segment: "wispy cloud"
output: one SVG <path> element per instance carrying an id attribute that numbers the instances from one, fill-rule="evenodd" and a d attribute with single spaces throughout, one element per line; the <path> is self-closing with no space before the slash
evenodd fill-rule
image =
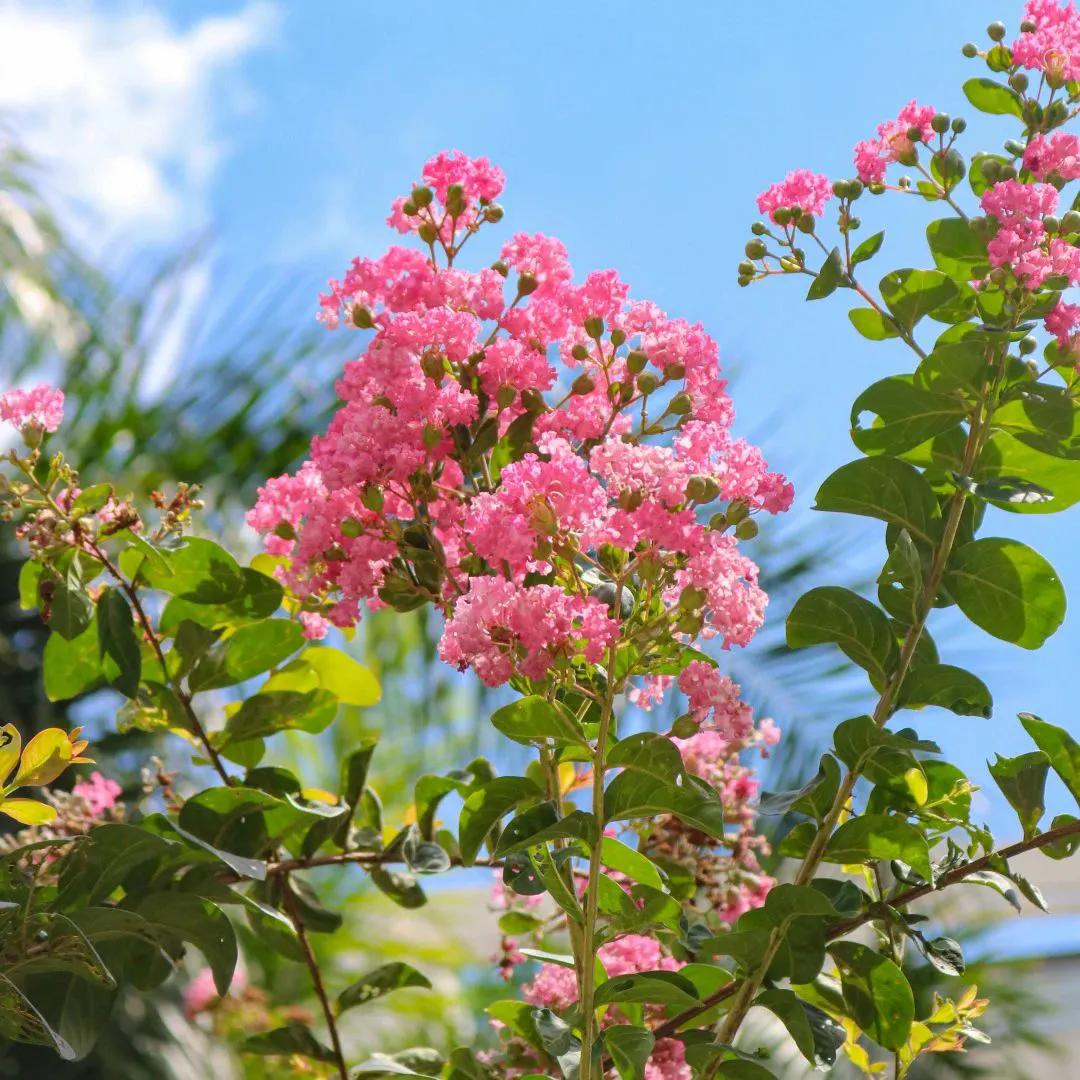
<path id="1" fill-rule="evenodd" d="M 76 0 L 0 0 L 0 114 L 13 125 L 22 144 L 44 165 L 52 186 L 72 210 L 71 219 L 85 236 L 129 235 L 171 237 L 204 223 L 210 182 L 226 148 L 224 122 L 251 106 L 237 73 L 242 59 L 274 37 L 278 21 L 277 8 L 264 0 L 253 0 L 230 14 L 204 18 L 181 29 L 157 11 L 110 9 Z"/>

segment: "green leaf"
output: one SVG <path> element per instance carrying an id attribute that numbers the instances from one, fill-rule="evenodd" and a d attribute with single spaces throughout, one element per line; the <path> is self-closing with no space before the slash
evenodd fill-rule
<path id="1" fill-rule="evenodd" d="M 851 411 L 851 435 L 856 446 L 866 454 L 900 454 L 955 427 L 965 415 L 965 406 L 957 398 L 929 391 L 914 384 L 910 375 L 901 375 L 879 380 L 866 389 L 854 402 Z M 861 426 L 860 419 L 863 413 L 872 413 L 874 418 L 872 427 Z"/>
<path id="2" fill-rule="evenodd" d="M 854 250 L 851 255 L 851 263 L 853 267 L 872 258 L 881 248 L 885 235 L 884 231 L 872 235 L 861 242 Z"/>
<path id="3" fill-rule="evenodd" d="M 390 870 L 381 866 L 376 866 L 369 872 L 370 879 L 377 888 L 404 909 L 415 909 L 427 903 L 427 898 L 412 874 Z"/>
<path id="4" fill-rule="evenodd" d="M 1009 758 L 1003 758 L 998 754 L 994 762 L 988 762 L 988 768 L 997 785 L 1018 815 L 1026 840 L 1034 835 L 1045 809 L 1045 784 L 1051 761 L 1048 755 L 1040 750 Z"/>
<path id="5" fill-rule="evenodd" d="M 525 744 L 546 744 L 548 740 L 565 744 L 587 745 L 585 734 L 575 719 L 560 706 L 536 695 L 531 695 L 519 699 L 495 711 L 490 719 L 495 728 L 514 741 Z"/>
<path id="6" fill-rule="evenodd" d="M 850 819 L 839 827 L 830 838 L 824 856 L 825 861 L 842 864 L 867 863 L 898 859 L 908 864 L 927 881 L 933 880 L 929 850 L 926 839 L 918 828 L 899 818 L 880 814 L 863 814 Z"/>
<path id="7" fill-rule="evenodd" d="M 974 78 L 965 82 L 962 88 L 965 95 L 971 104 L 982 112 L 994 115 L 1011 115 L 1022 119 L 1023 111 L 1021 98 L 1010 88 L 987 78 Z"/>
<path id="8" fill-rule="evenodd" d="M 70 640 L 82 634 L 89 625 L 94 613 L 94 607 L 78 572 L 78 561 L 74 560 L 67 575 L 53 583 L 53 591 L 49 604 L 47 622 L 51 630 Z"/>
<path id="9" fill-rule="evenodd" d="M 604 836 L 601 841 L 601 862 L 605 867 L 623 874 L 632 880 L 659 889 L 664 889 L 664 883 L 659 869 L 654 862 L 641 852 L 628 846 L 614 837 Z"/>
<path id="10" fill-rule="evenodd" d="M 979 498 L 1008 506 L 1045 503 L 1054 500 L 1054 493 L 1043 486 L 1023 478 L 1000 475 L 983 481 L 974 481 L 969 478 L 953 476 L 962 488 Z"/>
<path id="11" fill-rule="evenodd" d="M 45 692 L 50 701 L 61 701 L 75 697 L 93 688 L 101 676 L 97 623 L 93 620 L 81 634 L 69 640 L 57 633 L 51 633 L 46 643 L 43 656 L 43 676 Z"/>
<path id="12" fill-rule="evenodd" d="M 228 992 L 237 960 L 237 948 L 236 939 L 229 919 L 215 903 L 189 893 L 159 892 L 147 896 L 140 904 L 137 911 L 154 929 L 164 931 L 196 946 L 203 954 L 211 968 L 217 992 L 222 996 Z"/>
<path id="13" fill-rule="evenodd" d="M 937 706 L 948 709 L 958 715 L 990 717 L 992 713 L 992 698 L 989 690 L 983 682 L 970 672 L 955 666 L 938 664 L 924 664 L 916 667 L 908 674 L 899 693 L 897 708 L 921 708 L 927 706 Z"/>
<path id="14" fill-rule="evenodd" d="M 242 1052 L 268 1056 L 286 1056 L 297 1055 L 325 1062 L 334 1062 L 337 1058 L 332 1050 L 319 1042 L 306 1025 L 294 1020 L 285 1026 L 251 1036 L 242 1043 L 240 1048 Z"/>
<path id="15" fill-rule="evenodd" d="M 843 1027 L 821 1010 L 802 1000 L 791 990 L 770 989 L 760 992 L 753 1003 L 769 1010 L 782 1022 L 801 1053 L 814 1067 L 827 1068 L 835 1063 L 837 1051 L 845 1041 Z"/>
<path id="16" fill-rule="evenodd" d="M 325 646 L 313 646 L 303 652 L 303 660 L 319 674 L 322 688 L 334 694 L 342 704 L 369 708 L 380 700 L 381 690 L 378 681 L 372 672 L 342 650 Z"/>
<path id="17" fill-rule="evenodd" d="M 885 1049 L 898 1050 L 908 1041 L 915 1012 L 914 998 L 911 987 L 902 971 L 889 959 L 860 944 L 843 940 L 828 947 L 840 970 L 843 998 L 853 1018 L 866 1035 Z"/>
<path id="18" fill-rule="evenodd" d="M 864 337 L 871 340 L 884 340 L 901 336 L 894 320 L 871 308 L 856 308 L 849 311 L 848 316 L 855 329 Z"/>
<path id="19" fill-rule="evenodd" d="M 168 565 L 168 573 L 150 562 L 144 566 L 144 575 L 148 585 L 195 604 L 226 605 L 238 599 L 248 583 L 235 559 L 220 546 L 206 539 L 189 537 L 181 547 L 162 552 Z"/>
<path id="20" fill-rule="evenodd" d="M 269 619 L 238 628 L 234 633 L 212 645 L 195 666 L 188 678 L 188 685 L 192 692 L 223 688 L 245 681 L 280 664 L 301 647 L 304 641 L 302 629 L 298 623 L 288 619 Z"/>
<path id="21" fill-rule="evenodd" d="M 973 622 L 994 636 L 1029 649 L 1038 648 L 1060 625 L 1064 618 L 1066 603 L 1064 590 L 1056 573 L 1047 561 L 1032 549 L 1016 541 L 1002 538 L 984 538 L 965 544 L 955 551 L 946 570 L 944 584 L 963 612 Z"/>
<path id="22" fill-rule="evenodd" d="M 515 806 L 522 802 L 538 798 L 542 792 L 531 780 L 524 777 L 509 776 L 494 779 L 469 796 L 463 804 L 459 821 L 459 841 L 463 864 L 467 866 L 472 865 L 485 838 L 499 821 Z"/>
<path id="23" fill-rule="evenodd" d="M 888 273 L 881 280 L 879 287 L 882 297 L 898 324 L 910 332 L 921 319 L 954 299 L 960 293 L 957 285 L 942 273 L 935 270 L 903 269 Z"/>
<path id="24" fill-rule="evenodd" d="M 363 976 L 341 992 L 337 1000 L 337 1011 L 339 1015 L 346 1010 L 375 1000 L 395 990 L 412 987 L 431 989 L 432 985 L 429 979 L 407 963 L 401 962 L 391 962 L 381 966 Z"/>
<path id="25" fill-rule="evenodd" d="M 838 247 L 834 247 L 825 260 L 810 287 L 805 299 L 809 301 L 820 299 L 828 296 L 844 283 L 844 272 L 842 259 Z"/>
<path id="26" fill-rule="evenodd" d="M 1070 835 L 1042 846 L 1041 850 L 1043 854 L 1052 859 L 1059 860 L 1071 857 L 1080 846 L 1080 832 Z M 1067 814 L 1062 814 L 1054 817 L 1051 826 L 1052 830 L 1067 827 L 1075 824 L 1080 820 L 1073 815 Z"/>
<path id="27" fill-rule="evenodd" d="M 1030 713 L 1020 713 L 1019 717 L 1023 726 L 1041 751 L 1046 754 L 1052 767 L 1076 800 L 1080 803 L 1080 746 L 1065 729 L 1049 723 Z"/>
<path id="28" fill-rule="evenodd" d="M 835 644 L 854 662 L 868 672 L 875 683 L 884 684 L 895 665 L 898 653 L 895 637 L 884 613 L 873 604 L 847 589 L 832 586 L 811 589 L 798 600 L 788 617 L 786 627 L 788 646 L 793 649 L 822 644 Z"/>
<path id="29" fill-rule="evenodd" d="M 965 964 L 961 947 L 958 942 L 951 938 L 942 936 L 927 940 L 923 935 L 916 933 L 913 936 L 923 954 L 935 969 L 945 975 L 954 977 L 964 974 Z"/>
<path id="30" fill-rule="evenodd" d="M 218 604 L 205 604 L 175 597 L 168 602 L 161 616 L 160 627 L 163 633 L 171 633 L 186 618 L 211 629 L 243 625 L 249 622 L 267 618 L 275 613 L 281 605 L 283 597 L 283 587 L 272 578 L 251 568 L 240 568 L 240 591 L 228 601 Z"/>
<path id="31" fill-rule="evenodd" d="M 595 841 L 598 834 L 596 818 L 590 813 L 576 809 L 564 817 L 559 817 L 556 804 L 548 802 L 532 808 L 510 821 L 501 834 L 494 856 L 499 857 L 558 839 L 579 839 L 591 846 Z"/>
<path id="32" fill-rule="evenodd" d="M 941 531 L 940 512 L 932 490 L 920 472 L 909 464 L 893 457 L 877 456 L 858 459 L 840 467 L 825 480 L 817 492 L 815 510 L 840 512 L 872 517 L 907 529 L 912 538 L 932 545 Z"/>
<path id="33" fill-rule="evenodd" d="M 927 227 L 927 239 L 937 267 L 952 278 L 965 282 L 985 277 L 990 268 L 985 242 L 972 227 L 970 222 L 961 218 L 949 218 L 931 222 Z"/>
<path id="34" fill-rule="evenodd" d="M 255 694 L 244 701 L 239 710 L 227 719 L 222 737 L 218 743 L 219 749 L 232 744 L 263 737 L 285 730 L 302 730 L 314 734 L 323 731 L 337 716 L 338 701 L 329 691 L 313 690 L 306 693 L 294 691 L 274 691 Z"/>
<path id="35" fill-rule="evenodd" d="M 648 1029 L 624 1024 L 618 1024 L 607 1027 L 603 1032 L 604 1046 L 622 1080 L 644 1080 L 645 1068 L 655 1044 L 655 1038 Z"/>
<path id="36" fill-rule="evenodd" d="M 102 592 L 98 602 L 97 621 L 99 640 L 99 652 L 103 671 L 108 682 L 127 697 L 133 698 L 137 691 L 141 674 L 141 654 L 135 634 L 133 616 L 127 600 L 116 588 L 106 587 Z"/>
<path id="37" fill-rule="evenodd" d="M 24 610 L 33 610 L 39 607 L 38 588 L 44 567 L 43 563 L 28 559 L 22 565 L 19 572 L 18 585 L 20 607 Z"/>
<path id="38" fill-rule="evenodd" d="M 597 1007 L 620 1002 L 634 1002 L 669 1005 L 679 1010 L 693 1008 L 700 1003 L 695 987 L 690 981 L 674 972 L 664 971 L 646 971 L 633 974 L 611 977 L 596 988 L 595 1003 Z"/>
<path id="39" fill-rule="evenodd" d="M 681 786 L 657 779 L 648 773 L 632 769 L 625 769 L 609 785 L 604 795 L 605 818 L 609 821 L 648 817 L 671 813 L 687 824 L 713 837 L 722 837 L 724 833 L 725 813 L 722 801 L 711 787 L 691 776 L 686 776 Z"/>

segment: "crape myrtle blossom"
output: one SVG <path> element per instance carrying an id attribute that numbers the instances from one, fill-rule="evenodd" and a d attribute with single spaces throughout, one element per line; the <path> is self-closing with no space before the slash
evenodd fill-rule
<path id="1" fill-rule="evenodd" d="M 0 420 L 4 421 L 23 432 L 55 432 L 61 424 L 63 417 L 64 393 L 46 384 L 39 384 L 29 389 L 10 389 L 0 395 Z"/>
<path id="2" fill-rule="evenodd" d="M 1062 181 L 1069 181 L 1080 178 L 1080 138 L 1069 132 L 1059 131 L 1048 135 L 1038 135 L 1029 142 L 1023 155 L 1023 165 L 1038 181 L 1045 181 L 1056 178 Z"/>
<path id="3" fill-rule="evenodd" d="M 859 180 L 865 183 L 879 183 L 884 181 L 887 167 L 891 162 L 909 162 L 916 146 L 910 134 L 917 129 L 919 141 L 928 142 L 933 134 L 931 122 L 937 111 L 931 106 L 921 106 L 913 99 L 903 107 L 895 119 L 885 121 L 877 126 L 878 138 L 859 142 L 854 149 L 854 162 Z"/>
<path id="4" fill-rule="evenodd" d="M 379 259 L 360 259 L 321 297 L 319 318 L 331 328 L 349 324 L 372 332 L 359 357 L 347 363 L 336 387 L 342 406 L 297 473 L 267 481 L 247 519 L 281 563 L 277 573 L 302 604 L 306 636 L 357 622 L 364 606 L 436 604 L 447 620 L 439 654 L 450 664 L 472 668 L 492 687 L 519 673 L 535 681 L 574 662 L 598 663 L 619 632 L 608 601 L 592 595 L 596 582 L 581 575 L 614 546 L 659 569 L 652 595 L 674 614 L 686 588 L 700 589 L 700 630 L 728 647 L 746 644 L 763 618 L 765 602 L 753 563 L 738 551 L 735 537 L 704 522 L 701 508 L 718 498 L 751 511 L 780 512 L 791 504 L 792 486 L 768 468 L 760 451 L 732 434 L 733 410 L 715 344 L 701 326 L 668 316 L 652 302 L 636 300 L 614 271 L 595 271 L 576 285 L 565 247 L 553 237 L 519 232 L 510 237 L 494 267 L 472 272 L 453 262 L 471 232 L 502 215 L 491 211 L 505 178 L 490 162 L 449 151 L 429 160 L 413 193 L 395 204 L 390 224 L 420 238 L 429 251 L 393 247 Z M 795 172 L 774 198 L 818 214 L 831 193 L 824 179 Z"/>
<path id="5" fill-rule="evenodd" d="M 1057 0 L 1029 0 L 1024 9 L 1024 22 L 1034 28 L 1021 32 L 1010 48 L 1013 61 L 1026 69 L 1044 72 L 1051 84 L 1060 87 L 1066 82 L 1080 78 L 1080 14 L 1071 0 L 1063 5 Z"/>
<path id="6" fill-rule="evenodd" d="M 797 169 L 788 173 L 783 181 L 774 183 L 756 198 L 759 212 L 768 214 L 775 223 L 777 210 L 796 208 L 814 217 L 820 217 L 826 204 L 833 196 L 832 185 L 828 178 L 805 169 Z"/>

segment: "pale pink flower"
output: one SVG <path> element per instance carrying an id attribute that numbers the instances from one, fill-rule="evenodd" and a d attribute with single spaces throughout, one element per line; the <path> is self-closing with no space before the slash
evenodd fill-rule
<path id="1" fill-rule="evenodd" d="M 92 816 L 100 817 L 115 805 L 122 791 L 121 786 L 113 779 L 104 777 L 100 772 L 95 771 L 90 774 L 89 778 L 76 782 L 72 788 L 73 794 L 81 798 L 86 802 Z"/>
<path id="2" fill-rule="evenodd" d="M 60 390 L 43 383 L 28 389 L 11 389 L 0 395 L 0 419 L 9 423 L 20 430 L 33 429 L 46 432 L 55 432 L 63 420 L 64 393 Z"/>

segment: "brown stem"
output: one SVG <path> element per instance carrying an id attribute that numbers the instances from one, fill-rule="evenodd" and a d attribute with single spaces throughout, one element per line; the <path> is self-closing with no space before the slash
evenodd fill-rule
<path id="1" fill-rule="evenodd" d="M 299 914 L 287 879 L 283 891 L 284 905 L 296 932 L 310 975 L 314 991 L 320 1002 L 329 1033 L 335 1058 L 335 1064 L 341 1080 L 348 1080 L 348 1070 L 342 1049 L 335 1016 L 324 986 L 319 965 L 307 935 L 307 931 Z"/>

